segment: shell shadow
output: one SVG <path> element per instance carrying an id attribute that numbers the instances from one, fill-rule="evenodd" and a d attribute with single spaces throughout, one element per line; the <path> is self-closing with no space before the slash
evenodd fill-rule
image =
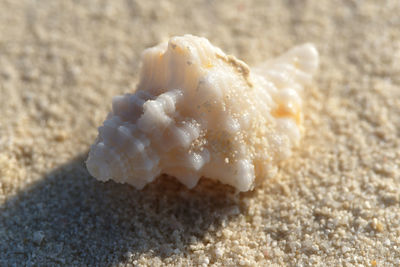
<path id="1" fill-rule="evenodd" d="M 190 252 L 190 246 L 203 238 L 207 232 L 217 230 L 221 225 L 240 213 L 239 197 L 232 188 L 203 179 L 195 189 L 189 190 L 170 177 L 160 177 L 141 192 L 130 186 L 110 182 L 104 183 L 96 181 L 87 171 L 84 165 L 85 153 L 45 175 L 40 181 L 7 200 L 0 208 L 0 239 L 7 242 L 0 242 L 0 264 L 21 266 L 33 264 L 42 265 L 66 264 L 98 266 L 119 263 L 138 258 L 143 254 L 164 258 Z"/>

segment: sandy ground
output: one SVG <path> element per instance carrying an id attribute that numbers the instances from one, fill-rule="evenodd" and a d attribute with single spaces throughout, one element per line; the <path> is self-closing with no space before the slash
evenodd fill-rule
<path id="1" fill-rule="evenodd" d="M 26 1 L 0 0 L 0 266 L 36 266 L 73 265 L 107 266 L 114 265 L 157 266 L 162 265 L 269 266 L 400 266 L 400 1 L 162 1 Z M 138 64 L 141 51 L 171 36 L 188 33 L 207 37 L 213 43 L 253 65 L 303 42 L 314 42 L 321 53 L 321 66 L 314 87 L 307 89 L 305 103 L 305 121 L 306 133 L 301 146 L 287 162 L 283 163 L 278 176 L 249 193 L 235 194 L 232 189 L 204 179 L 195 190 L 189 191 L 171 178 L 163 177 L 140 192 L 126 185 L 98 182 L 89 175 L 84 164 L 88 149 L 109 109 L 113 95 L 133 91 L 138 77 Z"/>

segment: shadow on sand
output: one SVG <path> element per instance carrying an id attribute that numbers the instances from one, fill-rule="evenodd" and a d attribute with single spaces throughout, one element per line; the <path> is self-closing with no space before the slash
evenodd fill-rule
<path id="1" fill-rule="evenodd" d="M 135 190 L 133 187 L 112 182 L 103 183 L 97 181 L 89 175 L 84 165 L 85 153 L 70 162 L 50 172 L 38 182 L 7 201 L 0 209 L 0 240 L 7 240 L 0 243 L 0 265 L 13 263 L 17 266 L 66 264 L 99 266 L 105 264 L 117 264 L 125 261 L 128 257 L 137 258 L 143 253 L 164 258 L 175 254 L 188 253 L 190 244 L 202 239 L 210 229 L 216 230 L 220 227 L 223 220 L 229 220 L 239 213 L 239 197 L 234 192 L 232 188 L 202 179 L 200 184 L 193 190 L 188 190 L 173 178 L 161 177 L 141 191 Z"/>

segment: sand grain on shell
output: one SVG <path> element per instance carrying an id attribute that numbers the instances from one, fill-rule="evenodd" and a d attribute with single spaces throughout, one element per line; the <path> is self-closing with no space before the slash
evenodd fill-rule
<path id="1" fill-rule="evenodd" d="M 152 265 L 209 265 L 220 266 L 293 265 L 306 266 L 323 265 L 396 266 L 400 264 L 400 113 L 400 4 L 396 0 L 379 3 L 375 1 L 272 1 L 267 4 L 263 1 L 165 1 L 161 3 L 145 1 L 35 1 L 19 1 L 4 0 L 0 4 L 0 114 L 0 265 Z M 205 36 L 222 49 L 254 65 L 299 43 L 314 42 L 321 53 L 321 68 L 315 86 L 306 91 L 305 112 L 305 136 L 301 147 L 290 160 L 284 163 L 278 177 L 258 187 L 254 192 L 236 195 L 229 188 L 204 180 L 194 191 L 188 191 L 171 178 L 165 178 L 141 191 L 112 183 L 101 184 L 89 176 L 83 164 L 89 145 L 96 135 L 98 126 L 110 108 L 111 96 L 132 90 L 137 82 L 140 52 L 172 35 L 188 33 Z"/>

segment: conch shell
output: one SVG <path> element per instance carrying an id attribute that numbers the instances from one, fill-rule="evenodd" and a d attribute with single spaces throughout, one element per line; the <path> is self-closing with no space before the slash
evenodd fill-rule
<path id="1" fill-rule="evenodd" d="M 135 93 L 113 97 L 112 110 L 99 130 L 98 138 L 92 146 L 86 163 L 89 171 L 93 176 L 102 181 L 112 179 L 118 182 L 131 184 L 139 190 L 163 173 L 173 176 L 189 188 L 193 188 L 201 177 L 211 178 L 234 187 L 239 191 L 247 191 L 253 189 L 256 178 L 272 177 L 276 171 L 278 162 L 289 157 L 294 146 L 298 145 L 302 131 L 302 92 L 304 87 L 311 83 L 313 74 L 318 66 L 318 53 L 313 45 L 307 44 L 296 47 L 279 57 L 251 70 L 246 64 L 233 56 L 227 55 L 204 38 L 188 35 L 171 38 L 168 43 L 164 43 L 144 51 L 141 78 Z"/>

